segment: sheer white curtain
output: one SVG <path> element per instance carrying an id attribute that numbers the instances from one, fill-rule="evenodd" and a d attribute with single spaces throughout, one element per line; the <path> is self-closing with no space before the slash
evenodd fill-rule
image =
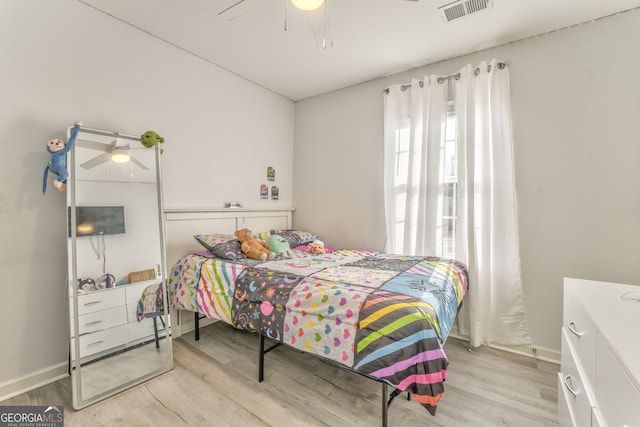
<path id="1" fill-rule="evenodd" d="M 438 76 L 430 76 L 421 81 L 414 79 L 410 85 L 399 85 L 390 87 L 384 99 L 385 107 L 384 127 L 385 131 L 384 158 L 385 211 L 387 240 L 386 239 L 386 252 L 424 255 L 442 253 L 442 187 L 439 182 L 442 171 L 440 151 L 441 147 L 442 123 L 446 116 L 446 86 L 432 82 L 437 80 Z"/>
<path id="2" fill-rule="evenodd" d="M 526 322 L 521 279 L 518 244 L 513 166 L 509 70 L 495 60 L 489 63 L 483 62 L 478 67 L 466 66 L 453 77 L 426 76 L 422 82 L 416 80 L 410 85 L 390 87 L 385 96 L 384 184 L 387 237 L 387 251 L 396 253 L 444 256 L 444 234 L 455 237 L 455 258 L 469 265 L 470 277 L 469 293 L 458 319 L 459 332 L 470 337 L 471 346 L 486 344 L 518 345 L 530 343 Z M 453 233 L 444 226 L 443 218 L 451 218 L 452 211 L 447 206 L 447 198 L 453 195 L 445 190 L 452 157 L 446 143 L 453 121 L 455 134 L 454 173 L 456 181 Z"/>

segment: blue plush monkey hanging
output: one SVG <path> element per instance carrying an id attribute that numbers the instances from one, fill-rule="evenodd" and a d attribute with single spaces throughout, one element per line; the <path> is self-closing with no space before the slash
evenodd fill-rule
<path id="1" fill-rule="evenodd" d="M 61 192 L 65 191 L 66 187 L 66 181 L 69 175 L 66 165 L 66 154 L 70 151 L 74 144 L 79 130 L 82 125 L 82 121 L 75 121 L 69 141 L 65 144 L 61 139 L 52 139 L 47 141 L 47 150 L 51 156 L 50 160 L 44 172 L 43 181 L 43 194 L 47 193 L 46 192 L 48 173 L 50 171 L 58 176 L 57 177 L 52 184 Z"/>

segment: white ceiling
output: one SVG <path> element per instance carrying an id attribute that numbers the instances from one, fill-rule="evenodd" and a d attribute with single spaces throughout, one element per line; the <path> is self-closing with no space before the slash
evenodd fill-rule
<path id="1" fill-rule="evenodd" d="M 640 6 L 640 0 L 493 0 L 493 7 L 449 22 L 444 22 L 438 9 L 453 0 L 327 0 L 327 14 L 333 47 L 321 49 L 312 30 L 313 23 L 321 34 L 324 29 L 317 16 L 310 20 L 304 12 L 287 5 L 287 28 L 285 32 L 285 6 L 289 0 L 246 0 L 223 15 L 218 13 L 241 0 L 78 0 L 270 90 L 293 100 L 298 100 L 376 78 L 588 21 Z"/>

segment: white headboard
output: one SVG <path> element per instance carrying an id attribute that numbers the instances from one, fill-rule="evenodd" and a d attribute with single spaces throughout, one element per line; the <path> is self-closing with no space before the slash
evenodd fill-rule
<path id="1" fill-rule="evenodd" d="M 290 229 L 292 225 L 292 215 L 293 209 L 268 209 L 222 208 L 220 209 L 165 209 L 166 252 L 167 256 L 167 273 L 169 273 L 174 264 L 182 257 L 188 253 L 205 249 L 192 236 L 199 234 L 210 234 L 214 233 L 233 234 L 236 229 L 249 228 L 255 233 L 267 231 L 274 229 Z"/>

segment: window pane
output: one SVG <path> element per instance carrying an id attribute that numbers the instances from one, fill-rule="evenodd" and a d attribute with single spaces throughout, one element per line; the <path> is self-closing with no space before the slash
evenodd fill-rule
<path id="1" fill-rule="evenodd" d="M 444 177 L 451 177 L 456 176 L 457 172 L 456 161 L 456 140 L 457 136 L 455 120 L 455 115 L 452 113 L 448 113 L 445 125 L 444 157 Z"/>
<path id="2" fill-rule="evenodd" d="M 443 222 L 443 257 L 455 257 L 455 219 L 445 219 Z"/>
<path id="3" fill-rule="evenodd" d="M 394 195 L 395 201 L 395 216 L 393 226 L 395 231 L 393 247 L 404 252 L 414 253 L 416 241 L 404 242 L 405 236 L 411 236 L 415 235 L 418 225 L 425 218 L 418 218 L 422 201 L 416 199 L 422 195 L 420 188 L 423 164 L 423 156 L 421 152 L 423 145 L 420 141 L 423 136 L 420 129 L 412 129 L 408 126 L 396 130 Z M 455 107 L 452 101 L 448 101 L 446 118 L 441 122 L 440 159 L 440 174 L 438 181 L 430 184 L 440 186 L 436 190 L 439 194 L 437 206 L 438 212 L 432 212 L 440 217 L 438 221 L 440 230 L 426 230 L 427 233 L 437 233 L 440 240 L 437 248 L 438 252 L 443 251 L 438 255 L 448 258 L 455 258 L 455 243 L 457 219 L 457 183 L 458 179 L 457 148 L 457 140 L 458 136 Z M 407 200 L 411 201 L 411 212 L 407 211 Z M 416 139 L 416 143 L 412 145 L 412 134 Z"/>
<path id="4" fill-rule="evenodd" d="M 396 164 L 395 177 L 396 175 L 395 183 L 396 185 L 408 183 L 407 182 L 409 155 L 408 151 L 409 149 L 409 134 L 408 129 L 400 129 L 397 134 L 396 147 Z"/>
<path id="5" fill-rule="evenodd" d="M 456 183 L 448 183 L 444 184 L 443 193 L 443 217 L 453 219 L 456 215 Z"/>

